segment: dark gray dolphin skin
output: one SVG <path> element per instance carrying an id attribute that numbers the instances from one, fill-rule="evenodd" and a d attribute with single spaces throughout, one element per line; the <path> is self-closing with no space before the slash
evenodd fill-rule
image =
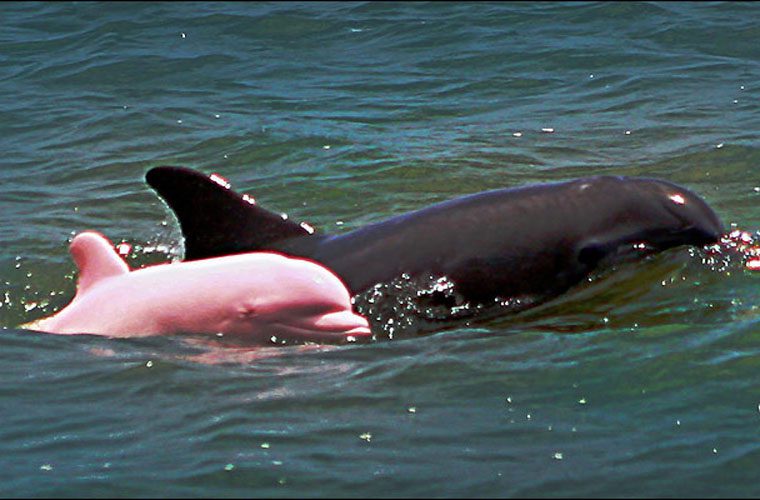
<path id="1" fill-rule="evenodd" d="M 185 239 L 185 260 L 190 260 L 251 251 L 269 250 L 319 261 L 342 277 L 352 294 L 358 294 L 378 283 L 387 283 L 402 274 L 447 276 L 466 302 L 485 304 L 518 296 L 549 298 L 562 293 L 581 281 L 603 261 L 638 257 L 682 245 L 701 246 L 717 242 L 725 230 L 717 215 L 699 196 L 676 184 L 656 179 L 603 176 L 482 192 L 439 203 L 338 235 L 311 234 L 310 228 L 255 205 L 252 199 L 236 192 L 218 178 L 185 168 L 161 166 L 147 172 L 146 182 L 162 197 L 177 216 Z"/>

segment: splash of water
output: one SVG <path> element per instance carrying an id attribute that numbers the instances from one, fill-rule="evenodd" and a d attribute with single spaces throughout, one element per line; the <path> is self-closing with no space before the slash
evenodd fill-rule
<path id="1" fill-rule="evenodd" d="M 737 229 L 723 236 L 719 242 L 706 248 L 702 253 L 695 249 L 689 249 L 692 257 L 701 257 L 702 263 L 712 270 L 719 272 L 724 272 L 734 269 L 746 269 L 752 271 L 760 271 L 760 230 L 753 233 Z"/>
<path id="2" fill-rule="evenodd" d="M 358 313 L 366 317 L 370 322 L 375 340 L 386 339 L 390 340 L 463 324 L 473 319 L 513 313 L 526 309 L 540 302 L 540 297 L 527 295 L 507 298 L 497 297 L 490 303 L 475 303 L 467 301 L 457 290 L 455 285 L 448 276 L 425 275 L 418 277 L 404 274 L 388 283 L 379 283 L 367 291 L 354 297 L 354 304 Z"/>

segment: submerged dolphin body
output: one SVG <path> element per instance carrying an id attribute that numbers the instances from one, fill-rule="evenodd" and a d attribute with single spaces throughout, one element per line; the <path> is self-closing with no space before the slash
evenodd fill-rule
<path id="1" fill-rule="evenodd" d="M 185 239 L 185 260 L 257 250 L 274 250 L 290 255 L 308 257 L 332 269 L 344 280 L 353 295 L 361 293 L 380 283 L 388 283 L 403 274 L 410 276 L 445 276 L 453 285 L 462 302 L 487 304 L 517 297 L 528 297 L 530 303 L 538 303 L 558 295 L 584 279 L 603 262 L 645 255 L 682 245 L 702 246 L 718 241 L 724 229 L 717 215 L 699 196 L 676 184 L 654 179 L 604 176 L 483 192 L 439 203 L 338 235 L 313 234 L 312 229 L 257 206 L 251 197 L 234 192 L 223 179 L 180 167 L 156 167 L 146 174 L 147 183 L 163 198 L 176 215 Z"/>
<path id="2" fill-rule="evenodd" d="M 69 249 L 79 270 L 76 296 L 71 303 L 55 315 L 22 326 L 33 330 L 63 334 L 97 334 L 115 337 L 128 337 L 190 333 L 221 333 L 241 340 L 268 341 L 272 338 L 308 341 L 337 341 L 370 336 L 367 319 L 353 313 L 349 294 L 342 282 L 330 271 L 315 263 L 271 253 L 252 253 L 171 264 L 160 264 L 132 271 L 106 238 L 96 232 L 83 232 L 74 238 Z"/>

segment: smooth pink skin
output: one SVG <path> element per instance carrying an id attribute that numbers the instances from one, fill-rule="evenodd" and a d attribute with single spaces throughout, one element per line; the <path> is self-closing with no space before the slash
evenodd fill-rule
<path id="1" fill-rule="evenodd" d="M 71 303 L 57 314 L 23 326 L 34 330 L 62 334 L 96 334 L 117 337 L 129 337 L 191 333 L 220 333 L 268 343 L 272 338 L 311 341 L 338 341 L 371 336 L 367 320 L 353 312 L 349 293 L 338 277 L 324 267 L 310 261 L 286 257 L 275 253 L 250 253 L 196 261 L 157 265 L 132 271 L 105 237 L 95 232 L 85 232 L 75 236 L 69 249 L 79 270 L 77 294 Z"/>

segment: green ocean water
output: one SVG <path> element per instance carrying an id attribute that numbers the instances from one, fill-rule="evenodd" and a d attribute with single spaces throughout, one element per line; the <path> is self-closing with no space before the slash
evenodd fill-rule
<path id="1" fill-rule="evenodd" d="M 760 224 L 760 8 L 751 3 L 380 3 L 2 3 L 0 17 L 0 327 L 0 496 L 114 497 L 601 496 L 760 497 L 760 274 L 745 270 L 737 259 L 716 260 L 700 250 L 679 249 L 623 267 L 534 311 L 473 326 L 358 345 L 269 348 L 221 360 L 176 338 L 130 340 L 46 335 L 15 329 L 71 300 L 75 275 L 66 244 L 73 233 L 92 228 L 132 245 L 134 267 L 181 256 L 182 240 L 175 220 L 142 179 L 149 168 L 168 163 L 218 173 L 261 204 L 333 234 L 453 197 L 489 189 L 603 174 L 655 176 L 675 182 L 703 195 L 729 227 L 757 236 Z"/>

